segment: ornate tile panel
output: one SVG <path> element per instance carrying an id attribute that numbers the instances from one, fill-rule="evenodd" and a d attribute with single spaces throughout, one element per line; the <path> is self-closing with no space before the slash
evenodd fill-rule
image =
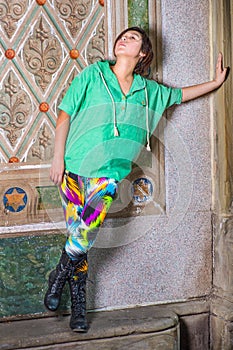
<path id="1" fill-rule="evenodd" d="M 51 158 L 54 133 L 57 111 L 57 101 L 64 94 L 71 71 L 77 74 L 88 64 L 104 57 L 105 47 L 104 8 L 98 0 L 23 0 L 11 1 L 1 0 L 0 5 L 0 59 L 1 63 L 0 70 L 1 77 L 0 90 L 0 136 L 1 162 L 6 162 L 13 156 L 17 157 L 20 162 L 32 162 L 36 164 L 43 162 L 50 162 Z"/>
<path id="2" fill-rule="evenodd" d="M 26 15 L 26 13 L 28 6 L 29 1 L 27 0 L 18 0 L 17 2 L 13 0 L 2 0 L 0 4 L 0 19 L 2 23 L 2 26 L 3 30 L 9 39 L 13 39 L 12 38 L 16 33 L 18 28 L 19 28 L 22 17 Z"/>

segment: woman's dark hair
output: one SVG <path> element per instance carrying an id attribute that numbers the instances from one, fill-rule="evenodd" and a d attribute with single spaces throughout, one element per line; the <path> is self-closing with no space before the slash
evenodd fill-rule
<path id="1" fill-rule="evenodd" d="M 134 72 L 134 73 L 139 74 L 143 76 L 145 76 L 149 74 L 149 70 L 154 54 L 153 55 L 152 45 L 150 40 L 147 34 L 142 28 L 138 27 L 134 26 L 136 27 L 130 27 L 122 31 L 117 37 L 114 44 L 113 50 L 114 56 L 115 54 L 115 50 L 116 44 L 121 37 L 126 33 L 129 31 L 135 31 L 141 34 L 142 39 L 142 43 L 141 50 L 145 55 L 140 59 L 135 67 Z"/>

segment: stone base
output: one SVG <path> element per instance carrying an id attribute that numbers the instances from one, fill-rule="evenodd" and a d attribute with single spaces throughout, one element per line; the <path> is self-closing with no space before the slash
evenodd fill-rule
<path id="1" fill-rule="evenodd" d="M 211 306 L 211 316 L 210 320 L 211 338 L 212 343 L 211 350 L 233 350 L 233 304 L 232 300 L 232 296 L 229 295 L 227 300 L 224 298 L 217 297 L 216 295 Z"/>
<path id="2" fill-rule="evenodd" d="M 66 350 L 71 349 L 94 350 L 120 350 L 124 349 L 131 350 L 176 350 L 180 349 L 179 331 L 179 324 L 178 317 L 174 312 L 158 307 L 151 306 L 149 307 L 141 307 L 130 309 L 90 313 L 88 315 L 90 326 L 88 333 L 84 334 L 79 334 L 71 331 L 69 327 L 69 316 L 63 316 L 26 320 L 7 322 L 0 323 L 0 350 L 21 349 L 31 349 L 35 350 L 44 349 L 61 349 Z"/>
<path id="3" fill-rule="evenodd" d="M 211 330 L 212 336 L 211 334 L 212 345 L 211 350 L 217 350 L 221 349 L 226 350 L 232 350 L 233 342 L 233 322 L 230 322 L 220 318 L 216 316 L 211 316 Z"/>

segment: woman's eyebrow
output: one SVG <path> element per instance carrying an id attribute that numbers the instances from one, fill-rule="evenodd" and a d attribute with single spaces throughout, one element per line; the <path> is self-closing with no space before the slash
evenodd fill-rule
<path id="1" fill-rule="evenodd" d="M 131 32 L 131 35 L 135 35 L 136 37 L 141 38 L 141 36 L 137 33 L 135 32 Z"/>

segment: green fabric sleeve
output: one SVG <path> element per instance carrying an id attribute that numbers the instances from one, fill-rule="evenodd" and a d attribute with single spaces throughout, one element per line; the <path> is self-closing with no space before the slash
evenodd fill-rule
<path id="1" fill-rule="evenodd" d="M 165 110 L 175 104 L 180 104 L 182 101 L 182 89 L 169 87 L 166 86 L 158 83 L 154 81 L 147 81 L 148 92 L 149 96 L 149 108 L 161 116 Z"/>

